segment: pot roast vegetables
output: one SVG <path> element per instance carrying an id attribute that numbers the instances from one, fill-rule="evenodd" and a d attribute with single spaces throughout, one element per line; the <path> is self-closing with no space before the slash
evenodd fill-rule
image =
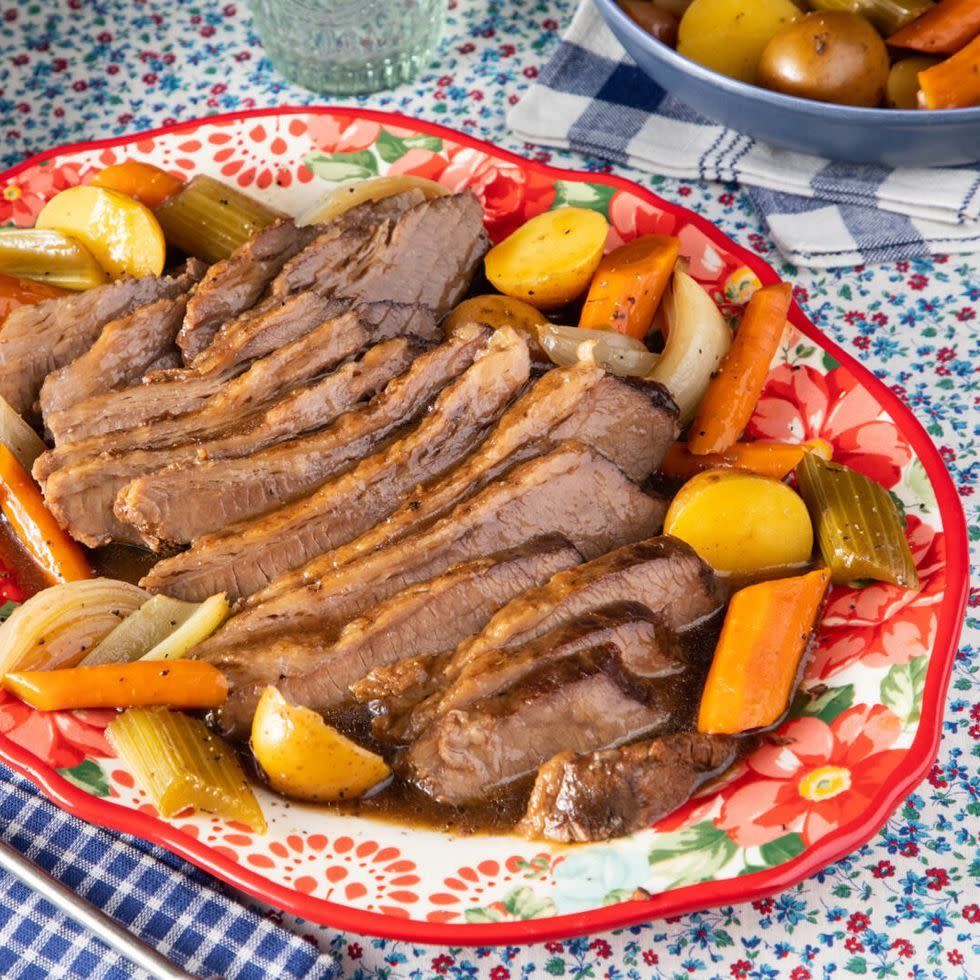
<path id="1" fill-rule="evenodd" d="M 669 0 L 618 0 L 624 12 L 651 35 L 688 58 L 726 76 L 784 94 L 835 104 L 903 109 L 954 109 L 980 105 L 980 5 L 973 0 L 794 0 L 690 0 L 679 5 Z"/>
<path id="2" fill-rule="evenodd" d="M 247 772 L 284 797 L 390 815 L 427 807 L 444 826 L 486 827 L 490 809 L 513 830 L 556 841 L 600 839 L 637 830 L 667 813 L 751 747 L 788 714 L 828 587 L 917 588 L 917 571 L 894 498 L 866 476 L 834 462 L 829 442 L 759 442 L 746 436 L 790 315 L 790 284 L 752 281 L 730 323 L 672 235 L 643 235 L 623 244 L 599 210 L 561 206 L 538 215 L 489 248 L 477 199 L 420 177 L 396 176 L 338 186 L 296 221 L 209 176 L 184 177 L 128 159 L 51 198 L 34 229 L 2 229 L 0 237 L 0 506 L 11 535 L 47 586 L 16 607 L 0 627 L 0 685 L 38 710 L 115 709 L 106 737 L 164 818 L 194 807 L 262 831 L 266 822 Z M 813 25 L 790 0 L 631 0 L 630 13 L 683 52 L 745 79 L 788 77 Z M 899 31 L 909 58 L 932 59 L 921 73 L 883 59 L 860 79 L 867 100 L 958 100 L 940 59 L 970 57 L 970 10 L 959 3 L 813 2 L 811 18 L 853 18 L 880 56 L 883 32 Z M 563 800 L 550 784 L 562 771 L 658 784 L 656 766 L 679 766 L 674 793 L 613 814 L 601 793 Z M 110 546 L 85 550 L 78 539 L 141 547 L 142 583 Z M 824 96 L 859 89 L 853 51 L 848 71 L 820 79 Z M 198 511 L 227 517 L 197 534 L 183 530 Z M 849 42 L 828 34 L 828 70 Z"/>

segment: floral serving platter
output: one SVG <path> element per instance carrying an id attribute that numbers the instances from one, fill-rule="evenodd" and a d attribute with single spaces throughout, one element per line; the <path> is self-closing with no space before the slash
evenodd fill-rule
<path id="1" fill-rule="evenodd" d="M 0 760 L 27 776 L 55 802 L 82 819 L 154 841 L 256 897 L 310 920 L 368 934 L 454 945 L 504 943 L 563 937 L 763 896 L 787 887 L 866 842 L 926 773 L 938 748 L 946 687 L 964 613 L 968 569 L 965 525 L 957 496 L 936 447 L 897 396 L 819 332 L 796 305 L 749 432 L 750 437 L 802 441 L 822 437 L 834 447 L 834 458 L 882 482 L 903 506 L 923 588 L 914 594 L 886 585 L 832 590 L 800 693 L 776 741 L 755 752 L 723 781 L 657 825 L 618 842 L 570 847 L 535 843 L 507 835 L 457 836 L 307 807 L 259 791 L 270 829 L 264 837 L 202 814 L 163 820 L 103 739 L 110 712 L 40 713 L 7 696 L 0 701 Z M 206 173 L 224 179 L 292 214 L 302 213 L 336 181 L 387 174 L 418 174 L 457 190 L 470 187 L 483 202 L 490 236 L 498 240 L 534 214 L 568 204 L 600 210 L 610 221 L 609 246 L 649 233 L 678 235 L 691 272 L 733 318 L 755 288 L 778 278 L 763 260 L 729 240 L 704 219 L 624 179 L 555 169 L 508 153 L 440 126 L 374 111 L 339 108 L 289 108 L 211 117 L 143 134 L 54 149 L 0 175 L 0 224 L 30 225 L 46 200 L 60 189 L 88 180 L 98 168 L 135 156 L 184 175 Z"/>

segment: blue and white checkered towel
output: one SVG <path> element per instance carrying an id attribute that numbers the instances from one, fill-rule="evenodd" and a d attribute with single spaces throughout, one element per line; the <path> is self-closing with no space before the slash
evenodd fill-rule
<path id="1" fill-rule="evenodd" d="M 524 99 L 511 112 L 507 121 L 517 136 L 532 143 L 568 148 L 667 176 L 706 180 L 734 181 L 745 185 L 783 254 L 796 265 L 828 268 L 938 254 L 980 252 L 980 168 L 910 169 L 839 163 L 770 147 L 703 118 L 653 83 L 628 57 L 589 0 L 583 1 L 557 51 Z"/>
<path id="2" fill-rule="evenodd" d="M 0 836 L 91 903 L 102 908 L 139 937 L 192 975 L 247 980 L 302 978 L 337 980 L 340 966 L 303 939 L 265 919 L 239 902 L 230 891 L 186 862 L 153 845 L 89 826 L 66 814 L 41 797 L 26 781 L 0 766 Z M 114 980 L 146 976 L 12 877 L 0 873 L 0 975 L 7 980 L 43 980 L 52 976 L 74 980 Z"/>

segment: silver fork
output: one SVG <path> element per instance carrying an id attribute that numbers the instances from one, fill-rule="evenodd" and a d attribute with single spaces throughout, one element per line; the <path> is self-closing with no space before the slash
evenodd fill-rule
<path id="1" fill-rule="evenodd" d="M 192 977 L 132 934 L 95 906 L 80 897 L 3 841 L 0 841 L 0 868 L 8 872 L 128 960 L 159 980 L 186 980 Z"/>

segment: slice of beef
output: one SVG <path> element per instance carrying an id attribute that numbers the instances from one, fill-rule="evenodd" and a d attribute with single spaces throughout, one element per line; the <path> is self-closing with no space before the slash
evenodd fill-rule
<path id="1" fill-rule="evenodd" d="M 492 334 L 472 365 L 443 390 L 421 422 L 404 436 L 363 460 L 348 472 L 328 482 L 311 495 L 273 511 L 253 522 L 236 524 L 196 539 L 190 550 L 158 564 L 145 579 L 155 589 L 177 597 L 206 596 L 224 591 L 233 600 L 256 591 L 278 574 L 301 565 L 383 519 L 413 488 L 439 477 L 478 442 L 527 379 L 531 364 L 526 344 L 515 331 L 503 329 Z M 117 504 L 117 512 L 127 506 L 139 487 L 155 485 L 159 475 L 151 475 L 131 485 Z M 487 337 L 482 328 L 472 327 L 473 335 Z M 450 343 L 461 341 L 461 331 Z M 148 525 L 138 524 L 145 535 Z M 157 526 L 148 529 L 158 536 Z"/>
<path id="2" fill-rule="evenodd" d="M 368 615 L 348 623 L 331 644 L 315 636 L 289 636 L 263 647 L 260 655 L 244 647 L 220 651 L 211 661 L 224 672 L 230 683 L 229 699 L 215 718 L 222 730 L 235 736 L 247 735 L 257 701 L 265 684 L 275 683 L 288 699 L 326 713 L 348 699 L 348 686 L 374 668 L 420 651 L 450 649 L 465 636 L 480 629 L 498 607 L 523 591 L 547 580 L 554 572 L 577 563 L 581 558 L 567 540 L 552 536 L 490 557 L 454 566 L 440 576 L 405 589 L 372 609 Z"/>
<path id="3" fill-rule="evenodd" d="M 596 449 L 639 482 L 655 471 L 678 432 L 676 407 L 659 385 L 635 386 L 582 362 L 547 372 L 505 414 L 489 437 L 470 458 L 439 482 L 419 489 L 389 518 L 340 549 L 325 555 L 321 564 L 340 564 L 383 546 L 433 522 L 517 462 L 541 453 L 570 438 Z M 298 575 L 277 584 L 279 590 L 302 584 Z M 320 564 L 312 564 L 304 573 L 308 580 L 317 577 Z"/>
<path id="4" fill-rule="evenodd" d="M 637 601 L 661 619 L 668 630 L 680 630 L 716 612 L 724 602 L 724 589 L 719 579 L 688 545 L 678 539 L 665 536 L 627 546 L 560 575 L 500 610 L 481 633 L 463 642 L 444 664 L 441 673 L 433 668 L 432 692 L 408 712 L 397 727 L 402 738 L 412 739 L 442 713 L 495 693 L 508 678 L 508 652 L 581 615 L 618 600 Z M 519 663 L 512 668 L 519 673 Z"/>
<path id="5" fill-rule="evenodd" d="M 381 298 L 399 302 L 426 304 L 438 316 L 445 315 L 465 295 L 474 274 L 489 247 L 489 242 L 483 226 L 483 207 L 475 196 L 467 191 L 425 202 L 405 212 L 392 226 L 390 237 L 374 258 L 365 264 L 361 276 L 337 284 L 335 293 L 361 302 Z"/>
<path id="6" fill-rule="evenodd" d="M 730 737 L 686 732 L 588 754 L 562 751 L 540 767 L 519 832 L 531 838 L 568 843 L 607 840 L 647 828 L 683 805 L 703 783 L 727 770 L 737 758 L 738 741 Z"/>
<path id="7" fill-rule="evenodd" d="M 444 387 L 467 370 L 492 334 L 489 329 L 475 326 L 419 357 L 407 373 L 389 383 L 384 390 L 367 404 L 349 412 L 326 429 L 277 444 L 244 457 L 197 460 L 191 463 L 176 463 L 161 472 L 146 472 L 120 493 L 116 508 L 117 516 L 137 527 L 148 543 L 185 543 L 298 500 L 374 452 L 400 429 L 416 420 Z M 469 445 L 468 421 L 459 427 L 464 451 Z M 462 419 L 467 408 L 456 405 L 453 397 L 451 412 Z M 483 428 L 488 421 L 474 418 L 472 424 Z M 236 526 L 228 532 L 236 538 L 241 532 Z M 512 374 L 504 377 L 513 384 Z M 528 361 L 525 345 L 523 359 Z"/>
<path id="8" fill-rule="evenodd" d="M 35 401 L 46 376 L 84 353 L 96 340 L 105 324 L 127 314 L 138 307 L 166 297 L 174 297 L 185 291 L 202 268 L 196 261 L 186 272 L 174 277 L 147 276 L 140 279 L 125 279 L 77 293 L 21 307 L 7 317 L 0 332 L 0 393 L 13 408 L 23 415 L 33 418 Z"/>
<path id="9" fill-rule="evenodd" d="M 343 360 L 372 343 L 399 336 L 435 341 L 443 336 L 426 308 L 387 304 L 369 304 L 328 319 L 309 333 L 254 363 L 243 373 L 229 381 L 194 410 L 113 432 L 70 441 L 45 456 L 35 475 L 41 480 L 56 468 L 88 459 L 95 453 L 119 454 L 130 450 L 163 448 L 212 439 L 243 428 L 260 412 L 286 393 L 334 368 Z M 69 414 L 79 423 L 92 416 L 83 404 Z M 327 424 L 329 416 L 318 424 Z"/>
<path id="10" fill-rule="evenodd" d="M 651 681 L 634 675 L 613 643 L 596 645 L 539 666 L 503 692 L 478 701 L 466 709 L 454 709 L 440 716 L 405 752 L 398 766 L 411 783 L 442 804 L 463 805 L 483 801 L 502 786 L 533 773 L 543 763 L 560 751 L 584 752 L 613 747 L 635 738 L 668 732 L 683 723 L 686 713 L 675 694 L 673 678 Z"/>
<path id="11" fill-rule="evenodd" d="M 227 644 L 255 642 L 258 636 L 292 630 L 337 628 L 403 588 L 442 573 L 453 564 L 485 556 L 547 534 L 564 534 L 585 558 L 593 558 L 623 544 L 650 536 L 661 527 L 666 504 L 660 497 L 642 491 L 608 460 L 583 445 L 569 442 L 512 469 L 429 528 L 324 574 L 316 581 L 249 608 L 229 620 L 201 649 L 213 649 Z"/>
<path id="12" fill-rule="evenodd" d="M 662 619 L 640 603 L 624 601 L 614 603 L 564 622 L 535 639 L 508 647 L 488 651 L 477 668 L 463 675 L 446 695 L 445 702 L 439 704 L 439 713 L 454 708 L 463 708 L 506 689 L 540 666 L 576 653 L 589 647 L 612 643 L 619 649 L 625 663 L 634 674 L 645 677 L 667 677 L 684 670 L 684 656 L 673 632 L 666 627 Z M 413 727 L 412 709 L 428 695 L 437 691 L 452 652 L 437 656 L 428 651 L 421 655 L 378 670 L 352 693 L 358 701 L 371 701 L 372 712 L 377 715 L 375 733 L 385 741 L 407 743 L 420 733 L 424 725 Z"/>
<path id="13" fill-rule="evenodd" d="M 375 202 L 366 202 L 348 211 L 337 220 L 315 228 L 316 236 L 305 249 L 293 258 L 271 284 L 269 295 L 282 296 L 305 289 L 333 289 L 342 269 L 354 275 L 369 258 L 377 235 L 384 239 L 388 233 L 388 222 L 395 220 L 408 210 L 423 203 L 426 198 L 422 191 L 412 189 Z M 385 225 L 380 231 L 378 225 Z"/>
<path id="14" fill-rule="evenodd" d="M 213 522 L 215 527 L 275 506 L 279 501 L 294 499 L 375 449 L 395 428 L 424 409 L 449 378 L 465 369 L 486 337 L 482 332 L 468 343 L 446 344 L 418 358 L 408 374 L 396 379 L 366 405 L 354 407 L 325 429 L 254 452 L 245 457 L 198 459 L 204 447 L 195 443 L 95 457 L 54 470 L 43 483 L 44 497 L 57 519 L 80 541 L 92 547 L 110 542 L 158 545 L 149 527 L 143 533 L 130 521 L 130 496 L 127 490 L 117 515 L 113 507 L 126 486 L 144 475 L 158 473 L 169 478 L 151 486 L 165 488 L 158 496 L 147 494 L 141 500 L 160 500 L 172 510 L 174 520 Z M 236 453 L 248 448 L 247 441 L 237 441 L 229 448 Z M 218 455 L 219 446 L 210 442 L 211 457 Z"/>
<path id="15" fill-rule="evenodd" d="M 144 373 L 161 357 L 174 350 L 175 340 L 187 307 L 188 297 L 186 293 L 179 296 L 157 300 L 105 325 L 95 343 L 82 355 L 47 376 L 40 391 L 39 400 L 42 416 L 46 417 L 94 395 L 139 383 Z"/>
<path id="16" fill-rule="evenodd" d="M 337 315 L 344 307 L 339 306 L 339 301 L 312 291 L 307 291 L 280 298 L 268 298 L 220 329 L 211 344 L 193 360 L 191 367 L 200 374 L 209 374 L 227 370 L 262 357 L 303 336 L 328 319 Z"/>
<path id="17" fill-rule="evenodd" d="M 191 296 L 176 342 L 183 355 L 184 363 L 189 364 L 200 351 L 207 347 L 222 324 L 239 315 L 254 305 L 287 261 L 308 245 L 316 235 L 317 228 L 298 228 L 291 219 L 286 219 L 260 229 L 228 257 L 212 265 Z"/>

